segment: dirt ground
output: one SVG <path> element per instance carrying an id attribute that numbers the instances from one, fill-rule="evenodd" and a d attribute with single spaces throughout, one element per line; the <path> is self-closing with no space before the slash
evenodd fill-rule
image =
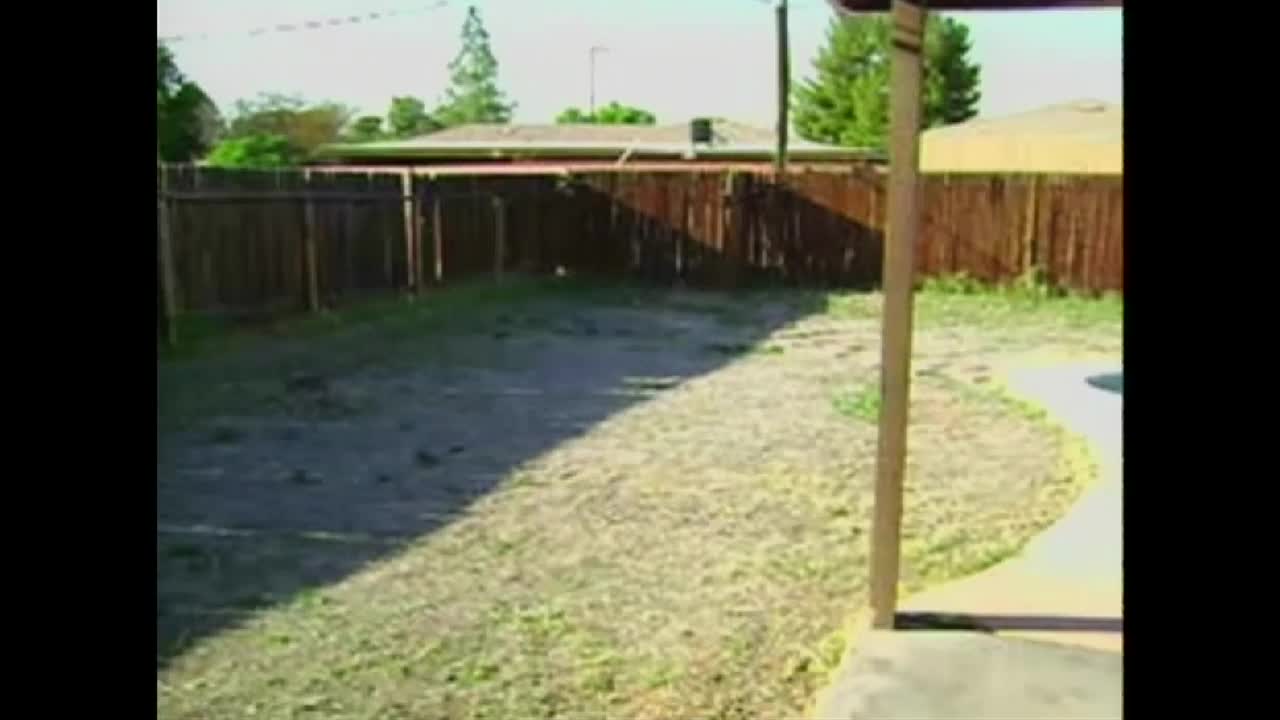
<path id="1" fill-rule="evenodd" d="M 799 713 L 838 652 L 830 637 L 863 601 L 875 442 L 875 422 L 839 410 L 835 397 L 875 386 L 879 358 L 875 295 L 834 303 L 814 293 L 741 296 L 678 292 L 501 302 L 444 328 L 426 329 L 411 318 L 391 329 L 361 326 L 304 341 L 270 343 L 162 367 L 157 466 L 158 700 L 161 717 L 791 717 Z M 1081 474 L 1063 466 L 1064 437 L 989 391 L 996 365 L 1020 353 L 1050 345 L 1118 350 L 1118 324 L 1058 332 L 926 323 L 917 341 L 906 522 L 907 586 L 983 566 L 1005 556 L 1058 515 L 1080 489 Z"/>

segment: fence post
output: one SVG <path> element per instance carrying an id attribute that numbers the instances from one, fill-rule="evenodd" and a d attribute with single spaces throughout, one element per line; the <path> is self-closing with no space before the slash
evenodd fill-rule
<path id="1" fill-rule="evenodd" d="M 433 247 L 434 255 L 434 279 L 437 284 L 443 283 L 444 268 L 443 263 L 443 230 L 442 201 L 440 187 L 437 183 L 433 182 L 431 186 L 433 191 L 432 218 Z"/>
<path id="2" fill-rule="evenodd" d="M 177 344 L 177 304 L 175 260 L 173 250 L 171 211 L 170 202 L 167 196 L 170 189 L 167 168 L 162 162 L 159 166 L 160 184 L 158 201 L 159 225 L 159 259 L 161 270 L 162 311 L 166 343 L 171 346 Z"/>
<path id="3" fill-rule="evenodd" d="M 382 204 L 378 203 L 374 214 L 379 232 L 383 237 L 383 255 L 386 290 L 394 291 L 393 248 L 393 242 L 392 233 L 388 230 Z M 366 175 L 366 188 L 371 193 L 379 193 L 381 190 L 379 181 L 375 179 L 375 175 L 371 172 Z"/>
<path id="4" fill-rule="evenodd" d="M 1027 272 L 1032 270 L 1039 261 L 1036 251 L 1036 238 L 1035 231 L 1037 223 L 1037 187 L 1039 183 L 1038 176 L 1031 174 L 1028 189 L 1028 196 L 1026 210 L 1026 222 L 1023 237 L 1023 271 Z"/>
<path id="5" fill-rule="evenodd" d="M 401 173 L 401 187 L 403 220 L 405 240 L 406 264 L 405 288 L 409 291 L 415 291 L 416 246 L 415 239 L 415 205 L 414 178 L 410 169 L 406 168 Z"/>
<path id="6" fill-rule="evenodd" d="M 739 205 L 739 174 L 731 169 L 724 176 L 720 195 L 721 209 L 721 219 L 717 244 L 719 249 L 723 283 L 725 287 L 734 288 L 738 286 L 742 249 L 741 236 L 744 224 L 741 209 Z"/>
<path id="7" fill-rule="evenodd" d="M 1078 196 L 1072 193 L 1072 202 L 1066 213 L 1068 221 L 1067 245 L 1064 272 L 1059 277 L 1065 276 L 1064 284 L 1069 287 L 1076 287 L 1076 259 L 1078 248 L 1078 237 L 1079 203 Z"/>
<path id="8" fill-rule="evenodd" d="M 542 179 L 534 179 L 532 187 L 531 197 L 526 202 L 526 210 L 527 229 L 521 249 L 521 264 L 525 273 L 532 275 L 539 270 L 539 243 L 541 242 L 540 229 L 541 217 L 543 210 L 541 199 L 544 188 Z"/>
<path id="9" fill-rule="evenodd" d="M 305 230 L 304 245 L 304 273 L 307 286 L 307 310 L 314 312 L 320 309 L 318 282 L 316 241 L 317 227 L 315 205 L 312 195 L 311 170 L 307 169 L 303 171 L 305 194 L 304 207 Z"/>
<path id="10" fill-rule="evenodd" d="M 501 282 L 503 278 L 504 263 L 506 247 L 506 206 L 504 200 L 499 196 L 495 195 L 492 200 L 495 216 L 494 276 L 495 282 Z"/>
<path id="11" fill-rule="evenodd" d="M 356 216 L 357 203 L 348 198 L 344 208 L 343 247 L 343 286 L 340 292 L 349 296 L 357 294 L 360 289 L 358 276 L 354 267 L 355 261 L 353 255 L 353 251 L 357 229 Z M 351 176 L 343 176 L 344 192 L 349 192 L 355 184 Z"/>

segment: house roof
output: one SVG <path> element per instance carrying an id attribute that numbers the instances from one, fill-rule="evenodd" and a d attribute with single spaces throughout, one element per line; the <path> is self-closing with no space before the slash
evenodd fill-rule
<path id="1" fill-rule="evenodd" d="M 469 124 L 449 128 L 413 139 L 407 142 L 482 142 L 498 144 L 517 142 L 537 143 L 600 142 L 606 143 L 627 142 L 683 143 L 689 141 L 689 124 L 659 125 L 615 125 L 579 123 L 575 124 Z M 730 121 L 717 120 L 713 122 L 713 133 L 719 143 L 739 144 L 744 143 L 766 144 L 774 141 L 773 132 Z"/>
<path id="2" fill-rule="evenodd" d="M 718 173 L 728 171 L 767 173 L 774 167 L 771 160 L 750 161 L 716 160 L 691 164 L 682 162 L 638 160 L 619 167 L 614 161 L 577 160 L 568 162 L 553 160 L 531 160 L 519 163 L 458 163 L 405 166 L 394 166 L 394 172 L 408 172 L 414 175 L 429 177 L 464 175 L 518 176 L 537 175 L 559 176 L 586 173 L 658 173 L 667 172 L 690 173 Z M 312 168 L 325 172 L 363 174 L 379 174 L 388 172 L 388 164 L 311 164 Z M 814 172 L 848 172 L 841 165 L 828 163 L 793 163 L 791 168 Z M 876 171 L 885 172 L 887 168 L 879 164 L 871 166 Z"/>
<path id="3" fill-rule="evenodd" d="M 1021 135 L 1068 137 L 1075 141 L 1101 143 L 1123 142 L 1123 105 L 1088 99 L 1081 99 L 1052 105 L 1011 115 L 993 118 L 979 118 L 966 122 L 927 130 L 922 135 L 936 137 L 968 137 L 978 135 L 996 135 L 1000 136 Z"/>
<path id="4" fill-rule="evenodd" d="M 921 169 L 927 172 L 1084 172 L 1121 173 L 1123 166 L 1123 110 L 1121 105 L 1094 100 L 1076 100 L 1003 117 L 976 119 L 963 123 L 926 130 L 921 136 Z"/>
<path id="5" fill-rule="evenodd" d="M 445 159 L 520 159 L 557 157 L 621 159 L 712 159 L 740 160 L 768 158 L 775 152 L 774 132 L 731 121 L 717 120 L 713 122 L 713 141 L 709 144 L 692 146 L 688 124 L 657 126 L 577 124 L 543 125 L 473 124 L 458 126 L 410 139 L 324 146 L 318 151 L 321 159 L 351 160 L 366 158 Z M 797 160 L 855 161 L 881 158 L 882 154 L 868 149 L 840 147 L 802 141 L 789 142 L 788 156 Z"/>

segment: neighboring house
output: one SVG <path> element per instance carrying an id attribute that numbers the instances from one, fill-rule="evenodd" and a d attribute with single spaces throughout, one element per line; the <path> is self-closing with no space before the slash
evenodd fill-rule
<path id="1" fill-rule="evenodd" d="M 774 159 L 776 138 L 773 132 L 729 121 L 713 121 L 710 142 L 693 143 L 692 124 L 656 126 L 583 124 L 533 125 L 507 124 L 468 124 L 410 139 L 324 146 L 318 153 L 316 162 L 365 165 L 385 164 L 406 165 L 521 165 L 544 167 L 549 165 L 646 167 L 656 165 L 680 167 L 692 164 L 768 164 Z M 793 139 L 788 142 L 788 164 L 803 166 L 836 164 L 845 166 L 882 159 L 881 153 L 862 149 L 830 146 Z"/>
<path id="2" fill-rule="evenodd" d="M 920 154 L 922 172 L 1123 174 L 1123 113 L 1121 105 L 1089 100 L 1078 100 L 1000 118 L 975 120 L 925 131 L 921 137 Z"/>

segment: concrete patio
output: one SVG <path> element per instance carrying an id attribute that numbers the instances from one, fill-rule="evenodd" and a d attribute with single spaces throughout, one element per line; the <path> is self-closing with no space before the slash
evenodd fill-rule
<path id="1" fill-rule="evenodd" d="M 1062 519 L 1027 545 L 1018 556 L 987 571 L 907 598 L 901 605 L 896 631 L 868 631 L 857 635 L 831 686 L 818 699 L 815 717 L 853 720 L 857 718 L 1121 718 L 1123 672 L 1122 415 L 1123 375 L 1119 364 L 1092 363 L 1021 369 L 1006 375 L 1012 393 L 1041 406 L 1071 431 L 1088 439 L 1098 455 L 1101 475 Z M 941 626 L 964 629 L 930 630 Z"/>

